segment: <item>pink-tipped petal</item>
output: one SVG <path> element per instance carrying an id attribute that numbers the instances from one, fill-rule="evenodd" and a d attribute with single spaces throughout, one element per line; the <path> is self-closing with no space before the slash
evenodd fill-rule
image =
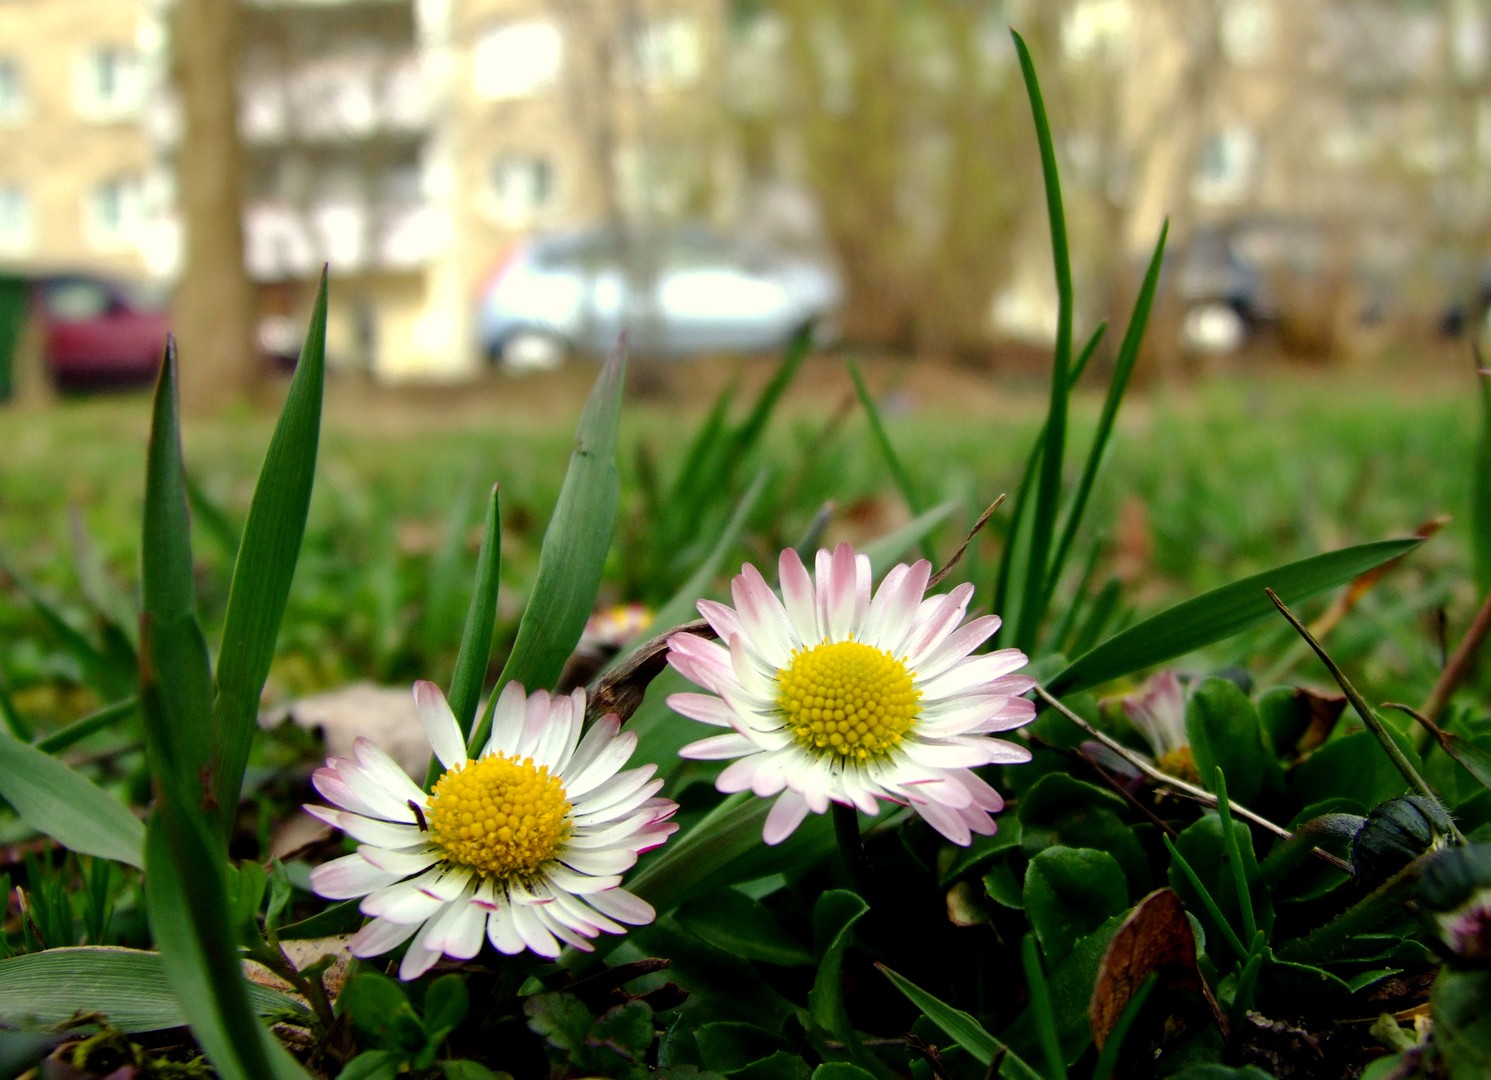
<path id="1" fill-rule="evenodd" d="M 437 759 L 447 769 L 467 759 L 466 750 L 459 728 L 457 720 L 440 688 L 432 682 L 421 680 L 414 684 L 413 694 L 417 712 L 427 738 Z"/>
<path id="2" fill-rule="evenodd" d="M 788 838 L 804 820 L 808 812 L 808 805 L 801 795 L 788 789 L 777 797 L 776 801 L 769 812 L 763 828 L 763 840 L 766 845 L 773 846 L 779 844 Z"/>

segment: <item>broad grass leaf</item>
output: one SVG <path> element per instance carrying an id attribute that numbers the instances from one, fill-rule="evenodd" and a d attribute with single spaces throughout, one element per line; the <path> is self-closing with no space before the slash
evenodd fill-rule
<path id="1" fill-rule="evenodd" d="M 307 332 L 283 410 L 267 449 L 238 548 L 219 651 L 215 695 L 212 706 L 216 796 L 227 824 L 234 819 L 264 683 L 269 671 L 304 533 L 316 464 L 324 385 L 327 279 L 324 271 Z"/>
<path id="2" fill-rule="evenodd" d="M 120 801 L 56 758 L 0 730 L 0 794 L 27 824 L 73 851 L 143 867 L 145 827 Z"/>
<path id="3" fill-rule="evenodd" d="M 15 1026 L 23 1024 L 50 1025 L 65 1022 L 80 1011 L 102 1013 L 111 1025 L 129 1033 L 181 1027 L 188 1021 L 185 1013 L 166 981 L 160 953 L 115 947 L 63 947 L 0 961 L 0 1023 Z M 260 1014 L 304 1008 L 292 999 L 267 988 L 250 985 L 247 992 L 253 1010 Z"/>
<path id="4" fill-rule="evenodd" d="M 146 840 L 146 904 L 153 936 L 159 949 L 166 984 L 174 993 L 199 1043 L 223 1080 L 306 1080 L 308 1075 L 257 1019 L 243 973 L 236 934 L 229 918 L 226 885 L 221 868 L 223 855 L 210 822 L 203 818 L 183 818 L 173 807 L 163 805 L 153 813 Z"/>
<path id="5" fill-rule="evenodd" d="M 530 692 L 554 686 L 593 609 L 615 523 L 620 488 L 616 457 L 618 426 L 626 358 L 619 344 L 604 366 L 583 411 L 571 460 L 542 546 L 535 581 L 510 654 L 499 679 L 499 687 L 514 680 Z M 468 745 L 479 747 L 489 733 L 492 708 L 498 696 L 494 693 L 482 719 L 473 732 Z"/>
<path id="6" fill-rule="evenodd" d="M 733 888 L 727 888 L 680 907 L 674 916 L 685 928 L 707 942 L 746 959 L 786 966 L 812 965 L 813 953 L 788 935 L 764 905 Z"/>
<path id="7" fill-rule="evenodd" d="M 1177 605 L 1128 628 L 1076 659 L 1050 682 L 1048 689 L 1057 696 L 1089 688 L 1155 665 L 1229 637 L 1277 616 L 1277 610 L 1263 590 L 1270 587 L 1286 604 L 1295 604 L 1349 581 L 1369 569 L 1413 549 L 1423 540 L 1414 537 L 1367 543 L 1287 564 L 1211 591 Z"/>

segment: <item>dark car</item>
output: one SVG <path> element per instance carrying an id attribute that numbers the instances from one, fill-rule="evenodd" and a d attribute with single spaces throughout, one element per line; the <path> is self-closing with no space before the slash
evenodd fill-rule
<path id="1" fill-rule="evenodd" d="M 66 391 L 146 385 L 157 376 L 171 322 L 167 298 L 118 279 L 86 272 L 58 272 L 34 275 L 28 278 L 28 311 L 39 330 L 42 353 L 55 386 Z"/>

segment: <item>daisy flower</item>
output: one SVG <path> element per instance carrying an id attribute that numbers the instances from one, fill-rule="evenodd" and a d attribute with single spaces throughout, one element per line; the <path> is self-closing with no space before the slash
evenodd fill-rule
<path id="1" fill-rule="evenodd" d="M 678 807 L 670 800 L 654 797 L 662 785 L 652 765 L 620 772 L 637 740 L 613 714 L 600 718 L 581 739 L 585 691 L 554 697 L 509 683 L 495 706 L 490 740 L 480 756 L 470 759 L 453 713 L 437 685 L 422 680 L 413 687 L 416 706 L 428 740 L 444 771 L 427 795 L 369 739 L 357 739 L 354 758 L 334 757 L 313 775 L 313 784 L 335 808 L 307 805 L 306 810 L 359 842 L 358 851 L 313 869 L 310 882 L 318 895 L 333 899 L 363 898 L 359 910 L 372 918 L 349 942 L 353 956 L 374 957 L 412 939 L 398 972 L 407 981 L 427 971 L 442 954 L 462 961 L 478 954 L 484 937 L 501 953 L 556 957 L 564 943 L 589 952 L 589 938 L 653 921 L 653 907 L 620 887 L 621 874 L 678 828 L 668 820 Z"/>
<path id="2" fill-rule="evenodd" d="M 1150 745 L 1157 767 L 1170 775 L 1196 784 L 1200 779 L 1186 729 L 1185 718 L 1186 705 L 1184 692 L 1178 676 L 1173 670 L 1165 670 L 1153 676 L 1142 692 L 1124 698 L 1121 705 L 1130 723 Z"/>
<path id="3" fill-rule="evenodd" d="M 966 846 L 974 833 L 994 834 L 992 814 L 1004 807 L 1001 796 L 971 770 L 981 765 L 1029 761 L 1028 749 L 987 735 L 1021 726 L 1034 717 L 1034 704 L 1018 696 L 1035 686 L 1034 679 L 1014 673 L 1027 659 L 1015 648 L 971 655 L 1000 626 L 998 617 L 987 615 L 962 623 L 974 588 L 966 583 L 943 595 L 925 596 L 932 568 L 927 561 L 893 567 L 873 596 L 869 559 L 845 544 L 817 553 L 815 578 L 791 549 L 779 557 L 780 600 L 754 566 L 746 565 L 732 583 L 733 607 L 705 600 L 698 607 L 723 644 L 685 633 L 669 638 L 671 666 L 709 693 L 680 693 L 667 700 L 677 713 L 730 731 L 694 742 L 680 750 L 682 757 L 731 760 L 717 779 L 718 790 L 777 797 L 764 826 L 764 842 L 776 845 L 792 833 L 809 812 L 823 813 L 833 801 L 875 815 L 881 800 L 908 805 L 949 840 Z"/>

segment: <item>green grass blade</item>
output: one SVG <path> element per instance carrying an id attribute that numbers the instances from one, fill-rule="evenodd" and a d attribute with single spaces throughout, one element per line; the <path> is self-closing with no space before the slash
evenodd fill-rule
<path id="1" fill-rule="evenodd" d="M 909 551 L 956 512 L 960 505 L 957 500 L 949 500 L 928 510 L 901 527 L 870 542 L 860 549 L 860 553 L 869 556 L 874 578 L 878 580 L 893 566 L 904 559 Z"/>
<path id="2" fill-rule="evenodd" d="M 165 983 L 160 955 L 152 952 L 124 947 L 62 947 L 0 961 L 0 1024 L 16 1027 L 65 1024 L 81 1011 L 103 1013 L 112 1027 L 131 1033 L 182 1027 L 188 1019 Z M 254 1009 L 262 1014 L 299 1008 L 293 999 L 268 989 L 251 985 L 249 992 Z"/>
<path id="3" fill-rule="evenodd" d="M 141 696 L 146 723 L 147 749 L 154 777 L 180 805 L 200 808 L 210 801 L 203 787 L 211 754 L 211 673 L 207 647 L 196 617 L 193 567 L 177 408 L 177 361 L 174 341 L 168 343 L 156 391 L 147 453 L 141 571 L 142 622 L 141 643 Z"/>
<path id="4" fill-rule="evenodd" d="M 232 580 L 218 660 L 216 694 L 212 706 L 216 796 L 227 823 L 235 815 L 263 686 L 268 674 L 304 532 L 316 463 L 324 383 L 327 283 L 324 271 L 313 312 L 286 402 L 269 445 L 244 528 Z"/>
<path id="5" fill-rule="evenodd" d="M 24 742 L 33 742 L 34 733 L 17 708 L 9 692 L 4 673 L 3 665 L 0 665 L 0 725 L 14 737 Z"/>
<path id="6" fill-rule="evenodd" d="M 227 1080 L 305 1080 L 309 1076 L 272 1037 L 258 1019 L 243 971 L 240 951 L 230 919 L 221 844 L 208 819 L 184 816 L 172 805 L 162 805 L 152 816 L 146 840 L 146 907 L 166 978 L 198 1041 L 219 1074 Z"/>
<path id="7" fill-rule="evenodd" d="M 139 708 L 139 698 L 130 697 L 101 708 L 35 742 L 37 748 L 48 754 L 55 755 L 98 732 L 112 727 L 136 713 Z"/>
<path id="8" fill-rule="evenodd" d="M 758 442 L 773 411 L 800 369 L 810 350 L 812 334 L 805 330 L 798 333 L 787 347 L 782 360 L 745 419 L 730 437 L 730 464 L 740 461 Z"/>
<path id="9" fill-rule="evenodd" d="M 873 435 L 899 492 L 914 516 L 922 513 L 925 507 L 889 437 L 877 406 L 857 365 L 851 361 L 848 368 L 861 404 L 865 411 Z M 922 540 L 921 546 L 924 558 L 935 564 L 936 554 L 928 537 Z"/>
<path id="10" fill-rule="evenodd" d="M 736 385 L 733 381 L 716 399 L 706 419 L 700 426 L 682 459 L 681 465 L 674 479 L 669 498 L 670 503 L 688 503 L 695 496 L 709 469 L 724 458 L 722 446 L 728 438 L 727 429 L 728 412 L 737 392 Z M 662 513 L 663 507 L 650 507 L 655 512 Z"/>
<path id="11" fill-rule="evenodd" d="M 439 655 L 458 642 L 458 627 L 464 626 L 463 599 L 469 584 L 466 568 L 466 538 L 477 497 L 478 487 L 474 475 L 468 474 L 467 479 L 458 486 L 447 511 L 440 542 L 427 563 L 425 599 L 414 630 L 428 653 Z"/>
<path id="12" fill-rule="evenodd" d="M 986 1067 L 992 1064 L 998 1054 L 1002 1064 L 1000 1075 L 1014 1077 L 1018 1080 L 1044 1080 L 1041 1074 L 985 1029 L 968 1013 L 947 1004 L 882 964 L 876 963 L 877 967 L 908 1000 L 978 1062 Z"/>
<path id="13" fill-rule="evenodd" d="M 1052 1004 L 1050 990 L 1042 964 L 1038 946 L 1033 933 L 1027 933 L 1022 942 L 1021 956 L 1041 1051 L 1046 1067 L 1046 1076 L 1052 1080 L 1064 1080 L 1068 1075 L 1065 1059 L 1061 1049 Z"/>
<path id="14" fill-rule="evenodd" d="M 1046 589 L 1048 595 L 1054 592 L 1082 521 L 1089 497 L 1106 450 L 1116 417 L 1136 363 L 1158 283 L 1168 231 L 1168 221 L 1162 228 L 1120 347 L 1091 448 L 1069 507 L 1063 529 L 1050 565 Z"/>
<path id="15" fill-rule="evenodd" d="M 1474 565 L 1478 594 L 1483 596 L 1491 591 L 1491 377 L 1478 371 L 1480 414 L 1480 423 L 1472 474 L 1472 502 L 1471 513 Z M 1481 357 L 1477 355 L 1477 368 L 1482 368 Z"/>
<path id="16" fill-rule="evenodd" d="M 706 596 L 714 582 L 726 557 L 735 547 L 748 519 L 765 488 L 769 472 L 763 469 L 756 476 L 719 535 L 709 554 L 679 590 L 656 611 L 652 625 L 660 632 L 697 618 L 696 601 Z M 629 649 L 621 653 L 607 667 L 611 667 L 633 650 Z"/>
<path id="17" fill-rule="evenodd" d="M 1025 573 L 1014 644 L 1029 651 L 1033 646 L 1049 600 L 1046 590 L 1059 505 L 1071 380 L 1073 297 L 1069 251 L 1056 156 L 1045 107 L 1031 56 L 1022 37 L 1012 32 L 1032 112 L 1042 165 L 1058 302 L 1058 312 L 1050 395 Z"/>
<path id="18" fill-rule="evenodd" d="M 499 486 L 493 485 L 486 510 L 474 584 L 452 680 L 449 701 L 463 734 L 468 734 L 474 720 L 490 662 L 498 599 L 501 543 L 500 497 Z"/>
<path id="19" fill-rule="evenodd" d="M 1124 630 L 1075 660 L 1050 682 L 1051 693 L 1073 693 L 1180 656 L 1264 622 L 1275 614 L 1275 608 L 1264 591 L 1268 587 L 1288 603 L 1297 603 L 1349 581 L 1361 573 L 1409 551 L 1423 542 L 1419 536 L 1368 543 L 1315 556 L 1268 570 L 1181 603 Z"/>
<path id="20" fill-rule="evenodd" d="M 1258 929 L 1246 867 L 1243 861 L 1235 830 L 1222 766 L 1214 768 L 1214 783 L 1213 790 L 1217 797 L 1217 812 L 1221 823 L 1224 841 L 1243 925 L 1244 935 L 1249 942 L 1254 941 L 1258 933 Z"/>
<path id="21" fill-rule="evenodd" d="M 541 550 L 535 582 L 510 655 L 498 681 L 498 690 L 509 681 L 517 681 L 529 691 L 554 686 L 593 609 L 615 523 L 620 488 L 616 457 L 618 427 L 626 357 L 619 345 L 606 363 L 590 395 L 578 427 L 576 444 Z M 491 709 L 498 696 L 495 690 L 487 709 L 472 734 L 469 745 L 476 749 L 484 743 L 490 730 Z"/>
<path id="22" fill-rule="evenodd" d="M 114 697 L 132 692 L 134 672 L 121 666 L 106 652 L 99 648 L 67 620 L 62 613 L 29 578 L 5 558 L 0 555 L 0 573 L 9 578 L 27 598 L 43 622 L 56 637 L 63 650 L 76 661 L 86 682 L 105 696 Z"/>
<path id="23" fill-rule="evenodd" d="M 0 731 L 0 793 L 24 822 L 73 851 L 143 867 L 145 827 L 121 802 L 59 760 L 38 748 Z"/>

